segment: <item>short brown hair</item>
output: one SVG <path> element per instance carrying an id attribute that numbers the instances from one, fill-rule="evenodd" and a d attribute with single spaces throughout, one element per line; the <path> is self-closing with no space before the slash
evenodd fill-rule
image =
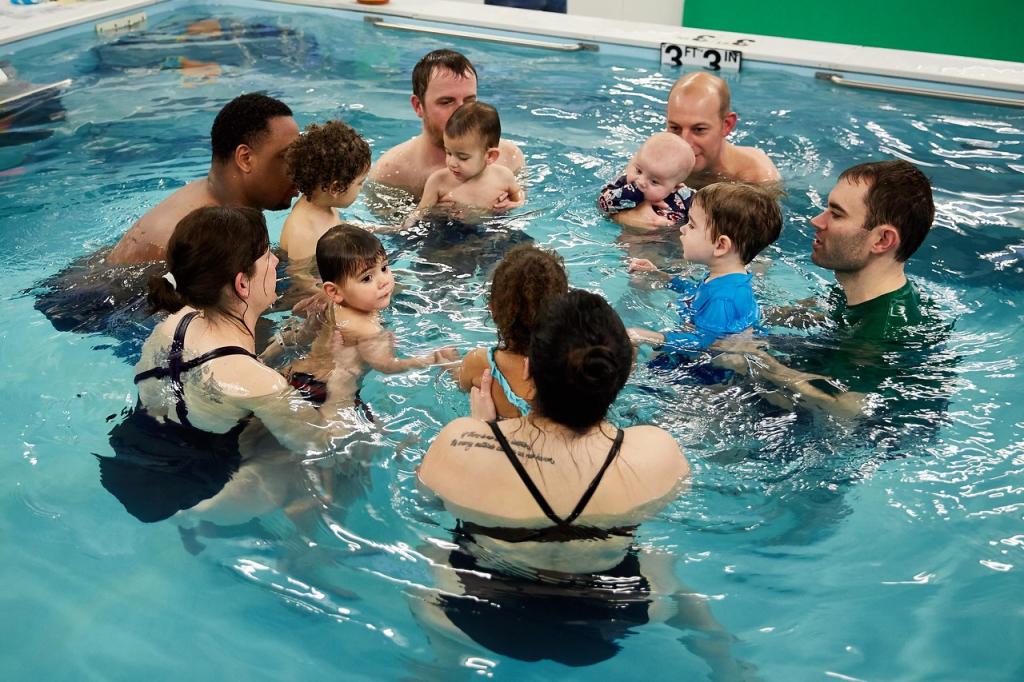
<path id="1" fill-rule="evenodd" d="M 309 198 L 316 190 L 329 191 L 335 183 L 341 192 L 347 189 L 357 177 L 370 168 L 371 156 L 368 144 L 352 127 L 342 121 L 332 120 L 322 125 L 310 124 L 294 143 L 290 145 L 286 157 L 291 177 L 299 191 Z"/>
<path id="2" fill-rule="evenodd" d="M 729 182 L 711 184 L 700 189 L 693 200 L 699 203 L 707 215 L 712 239 L 723 235 L 729 237 L 744 263 L 750 263 L 759 252 L 778 239 L 782 228 L 782 212 L 779 200 L 783 193 L 779 188 L 762 184 Z"/>
<path id="3" fill-rule="evenodd" d="M 331 282 L 340 285 L 348 278 L 352 277 L 386 259 L 387 255 L 381 242 L 370 232 L 354 225 L 343 223 L 329 229 L 317 242 L 315 256 L 320 276 L 323 282 Z"/>
<path id="4" fill-rule="evenodd" d="M 422 101 L 425 96 L 429 83 L 434 74 L 435 70 L 447 70 L 459 77 L 477 76 L 476 70 L 468 59 L 460 53 L 449 49 L 438 49 L 423 56 L 415 66 L 412 73 L 412 82 L 413 94 Z"/>
<path id="5" fill-rule="evenodd" d="M 869 185 L 865 198 L 867 212 L 863 227 L 868 230 L 883 224 L 890 224 L 896 228 L 900 236 L 900 244 L 895 255 L 897 261 L 906 261 L 922 244 L 934 221 L 935 211 L 932 190 L 928 178 L 916 167 L 902 159 L 860 164 L 843 171 L 839 179 L 858 183 L 865 182 Z"/>
<path id="6" fill-rule="evenodd" d="M 533 330 L 540 315 L 550 301 L 568 292 L 568 281 L 562 257 L 553 251 L 542 250 L 528 243 L 510 249 L 494 271 L 489 302 L 492 318 L 496 324 L 500 348 L 519 354 L 526 354 L 530 346 Z"/>
<path id="7" fill-rule="evenodd" d="M 501 136 L 501 127 L 500 118 L 495 108 L 485 103 L 477 101 L 464 104 L 455 111 L 448 120 L 444 133 L 450 137 L 460 138 L 469 134 L 475 134 L 479 135 L 486 148 L 498 147 Z"/>

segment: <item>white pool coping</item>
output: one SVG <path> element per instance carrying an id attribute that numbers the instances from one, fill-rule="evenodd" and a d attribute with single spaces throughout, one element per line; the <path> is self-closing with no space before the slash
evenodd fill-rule
<path id="1" fill-rule="evenodd" d="M 393 0 L 387 5 L 374 6 L 358 4 L 355 0 L 274 0 L 285 4 L 338 9 L 417 20 L 581 41 L 655 49 L 665 42 L 742 51 L 745 61 L 766 62 L 849 73 L 855 73 L 1018 92 L 1024 92 L 1024 63 L 763 36 L 635 22 L 630 22 L 439 0 Z M 79 24 L 128 13 L 159 4 L 167 0 L 93 0 L 74 4 L 28 6 L 24 14 L 15 14 L 10 4 L 3 10 L 4 26 L 0 27 L 0 46 Z"/>

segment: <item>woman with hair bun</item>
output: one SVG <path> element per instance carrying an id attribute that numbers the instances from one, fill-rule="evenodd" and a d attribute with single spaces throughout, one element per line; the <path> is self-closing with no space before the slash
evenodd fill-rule
<path id="1" fill-rule="evenodd" d="M 671 434 L 655 426 L 614 427 L 604 416 L 628 378 L 633 360 L 632 347 L 621 319 L 601 296 L 576 289 L 552 301 L 533 329 L 526 365 L 535 389 L 528 416 L 497 421 L 471 417 L 457 419 L 443 428 L 422 459 L 417 475 L 422 486 L 436 494 L 458 521 L 454 534 L 458 547 L 448 557 L 454 572 L 447 577 L 462 584 L 442 586 L 447 594 L 463 592 L 471 598 L 442 596 L 438 604 L 451 625 L 492 651 L 526 660 L 547 658 L 571 665 L 583 665 L 610 657 L 618 648 L 614 640 L 648 619 L 652 587 L 642 573 L 634 541 L 635 529 L 676 497 L 689 476 L 689 465 Z M 475 398 L 489 403 L 489 378 L 487 373 Z"/>
<path id="2" fill-rule="evenodd" d="M 138 393 L 137 407 L 110 432 L 115 458 L 100 457 L 102 483 L 135 516 L 146 523 L 166 519 L 181 510 L 215 507 L 229 492 L 220 493 L 267 432 L 294 454 L 321 453 L 331 448 L 332 440 L 349 433 L 352 422 L 345 423 L 343 409 L 351 406 L 350 376 L 339 368 L 327 383 L 327 401 L 319 409 L 302 399 L 279 373 L 263 364 L 255 355 L 254 329 L 257 321 L 276 299 L 276 257 L 271 251 L 262 211 L 247 208 L 207 207 L 192 211 L 178 223 L 167 246 L 167 274 L 151 277 L 149 299 L 152 310 L 170 313 L 155 328 L 143 346 L 135 377 Z M 281 491 L 268 489 L 274 482 L 249 473 L 233 485 L 234 504 L 221 506 L 209 519 L 225 523 L 241 523 L 274 504 Z"/>

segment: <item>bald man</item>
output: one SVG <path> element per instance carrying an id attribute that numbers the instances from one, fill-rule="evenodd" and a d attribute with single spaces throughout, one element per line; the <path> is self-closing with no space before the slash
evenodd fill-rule
<path id="1" fill-rule="evenodd" d="M 728 86 L 722 79 L 705 72 L 694 72 L 681 77 L 670 91 L 666 116 L 666 131 L 681 137 L 689 143 L 695 155 L 696 163 L 686 185 L 696 189 L 714 182 L 728 180 L 763 183 L 780 181 L 781 176 L 768 156 L 757 148 L 734 145 L 725 138 L 736 128 L 738 116 L 731 108 L 731 98 Z"/>

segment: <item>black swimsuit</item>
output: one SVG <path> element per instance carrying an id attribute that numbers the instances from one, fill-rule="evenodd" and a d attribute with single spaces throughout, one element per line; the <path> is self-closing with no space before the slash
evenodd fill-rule
<path id="1" fill-rule="evenodd" d="M 544 513 L 555 525 L 542 528 L 485 527 L 468 522 L 460 523 L 455 532 L 460 548 L 450 553 L 449 560 L 463 586 L 465 597 L 442 595 L 438 601 L 451 622 L 473 640 L 496 653 L 526 661 L 549 659 L 570 666 L 586 666 L 611 658 L 620 650 L 619 640 L 631 634 L 633 628 L 649 622 L 650 585 L 641 574 L 638 556 L 631 550 L 617 566 L 594 574 L 546 576 L 544 581 L 499 572 L 492 568 L 480 566 L 470 547 L 474 535 L 485 535 L 510 542 L 550 542 L 605 539 L 614 536 L 632 537 L 636 525 L 605 529 L 574 524 L 592 497 L 608 468 L 620 450 L 624 435 L 620 428 L 603 465 L 571 513 L 564 519 L 557 516 L 535 485 L 495 422 L 491 422 L 490 427 L 510 462 Z"/>
<path id="2" fill-rule="evenodd" d="M 496 422 L 488 422 L 497 441 L 516 472 L 543 512 L 556 525 L 539 528 L 518 528 L 483 526 L 470 522 L 461 522 L 459 526 L 462 532 L 472 535 L 480 534 L 508 542 L 562 542 L 574 540 L 601 540 L 613 537 L 632 537 L 637 526 L 625 526 L 605 529 L 591 526 L 574 525 L 574 521 L 582 514 L 612 462 L 619 453 L 624 436 L 622 429 L 618 429 L 614 442 L 603 464 L 571 513 L 564 520 L 555 513 L 525 469 Z"/>
<path id="3" fill-rule="evenodd" d="M 196 429 L 188 420 L 181 379 L 182 374 L 218 357 L 243 354 L 255 358 L 249 351 L 236 346 L 220 347 L 186 362 L 182 358 L 185 334 L 190 322 L 199 314 L 194 312 L 184 316 L 175 330 L 167 365 L 142 372 L 135 376 L 135 383 L 152 378 L 169 378 L 176 401 L 176 413 L 180 423 L 153 418 L 140 404 L 110 431 L 110 443 L 115 453 L 115 457 L 99 457 L 102 485 L 121 502 L 132 515 L 145 522 L 160 521 L 217 494 L 238 470 L 240 459 L 238 439 L 249 418 L 244 419 L 226 433 L 219 434 Z"/>

